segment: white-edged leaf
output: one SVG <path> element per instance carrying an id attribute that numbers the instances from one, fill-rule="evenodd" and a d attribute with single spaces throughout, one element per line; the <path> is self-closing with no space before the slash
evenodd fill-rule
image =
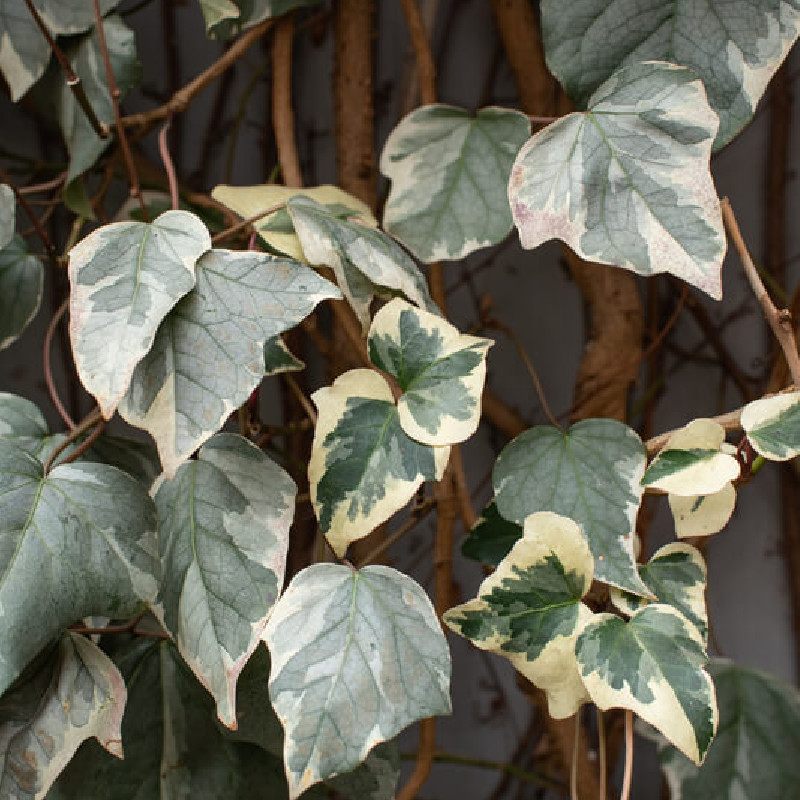
<path id="1" fill-rule="evenodd" d="M 462 442 L 474 433 L 480 420 L 481 400 L 486 375 L 486 356 L 492 340 L 460 333 L 454 326 L 439 316 L 414 307 L 397 297 L 375 314 L 368 338 L 370 359 L 374 365 L 394 376 L 403 392 L 397 403 L 400 423 L 409 436 L 422 443 L 438 446 Z"/>
<path id="2" fill-rule="evenodd" d="M 508 554 L 513 546 L 520 538 L 523 532 L 522 526 L 515 522 L 510 521 L 501 516 L 494 498 L 484 509 L 462 544 L 461 549 L 463 555 L 474 560 L 496 567 Z"/>
<path id="3" fill-rule="evenodd" d="M 392 131 L 381 154 L 380 170 L 392 183 L 383 218 L 384 228 L 424 262 L 459 259 L 478 249 L 497 243 L 507 236 L 512 226 L 506 188 L 514 157 L 530 134 L 530 122 L 524 114 L 514 110 L 490 107 L 481 109 L 475 114 L 453 106 L 433 104 L 412 111 Z"/>
<path id="4" fill-rule="evenodd" d="M 677 538 L 683 538 L 711 535 L 721 530 L 731 518 L 736 502 L 736 490 L 730 481 L 719 491 L 710 495 L 684 496 L 668 494 L 668 503 L 674 519 Z"/>
<path id="5" fill-rule="evenodd" d="M 207 32 L 210 37 L 221 40 L 228 39 L 246 29 L 252 27 L 266 19 L 278 17 L 299 8 L 316 5 L 321 0 L 230 0 L 230 4 L 237 8 L 238 14 L 235 18 L 230 17 L 221 19 L 213 24 L 209 22 L 209 15 L 204 12 L 206 18 Z M 212 3 L 217 5 L 228 0 L 201 0 L 201 4 L 208 5 Z"/>
<path id="6" fill-rule="evenodd" d="M 159 325 L 170 310 L 195 285 L 195 263 L 211 246 L 210 236 L 204 224 L 190 212 L 170 210 L 162 214 L 151 223 L 137 222 L 118 222 L 98 228 L 72 249 L 69 257 L 70 297 L 70 335 L 74 359 L 81 381 L 98 402 L 104 417 L 110 418 L 127 390 L 135 367 L 151 348 Z"/>
<path id="7" fill-rule="evenodd" d="M 159 515 L 158 543 L 161 568 L 158 597 L 151 608 L 177 644 L 180 654 L 216 700 L 218 717 L 228 727 L 236 727 L 235 690 L 238 676 L 259 642 L 268 617 L 283 585 L 289 530 L 294 514 L 295 485 L 290 476 L 253 444 L 239 435 L 222 433 L 211 438 L 200 450 L 197 458 L 182 465 L 173 479 L 159 482 L 153 498 Z"/>
<path id="8" fill-rule="evenodd" d="M 770 460 L 785 461 L 800 455 L 800 392 L 796 391 L 757 400 L 747 404 L 741 413 L 741 423 L 753 448 L 763 457 Z"/>
<path id="9" fill-rule="evenodd" d="M 669 272 L 701 289 L 717 300 L 721 298 L 720 271 L 726 247 L 719 203 L 709 169 L 711 147 L 719 121 L 708 105 L 702 84 L 690 70 L 665 63 L 651 62 L 625 66 L 607 80 L 590 98 L 587 111 L 569 114 L 535 134 L 520 151 L 510 176 L 509 199 L 523 248 L 533 248 L 555 237 L 564 241 L 583 259 L 623 267 L 643 275 Z"/>
<path id="10" fill-rule="evenodd" d="M 280 335 L 276 335 L 267 339 L 264 345 L 264 375 L 265 377 L 286 372 L 290 372 L 303 370 L 306 365 L 291 352 Z"/>
<path id="11" fill-rule="evenodd" d="M 0 251 L 0 349 L 7 347 L 15 341 L 35 316 L 39 309 L 42 296 L 44 280 L 44 268 L 40 258 L 29 253 L 26 243 L 22 237 L 14 234 L 9 244 Z"/>
<path id="12" fill-rule="evenodd" d="M 370 566 L 358 571 L 336 564 L 317 564 L 303 570 L 293 579 L 270 618 L 264 635 L 272 660 L 269 684 L 270 699 L 285 730 L 284 759 L 292 799 L 317 782 L 353 769 L 364 760 L 375 745 L 390 738 L 417 719 L 450 712 L 449 684 L 451 667 L 448 646 L 426 593 L 410 578 L 386 566 Z"/>
<path id="13" fill-rule="evenodd" d="M 240 15 L 240 10 L 235 3 L 230 0 L 199 0 L 207 31 L 209 31 L 224 20 L 237 19 Z"/>
<path id="14" fill-rule="evenodd" d="M 480 648 L 504 656 L 527 678 L 546 693 L 550 716 L 560 719 L 572 716 L 588 698 L 582 682 L 575 656 L 575 643 L 578 633 L 592 616 L 592 611 L 580 600 L 590 588 L 594 570 L 593 557 L 580 526 L 572 520 L 550 512 L 538 512 L 526 518 L 523 535 L 493 573 L 481 583 L 476 598 L 448 610 L 443 618 L 448 626 Z"/>
<path id="15" fill-rule="evenodd" d="M 595 559 L 595 574 L 598 579 L 636 594 L 651 596 L 637 572 L 633 548 L 635 522 L 643 491 L 640 482 L 646 462 L 645 448 L 635 431 L 620 422 L 608 419 L 591 419 L 577 423 L 564 433 L 552 427 L 538 426 L 523 433 L 506 446 L 495 463 L 493 480 L 498 510 L 505 518 L 519 523 L 536 511 L 551 511 L 571 518 L 581 524 Z"/>
<path id="16" fill-rule="evenodd" d="M 30 679 L 11 690 L 0 701 L 0 795 L 6 800 L 38 800 L 45 797 L 49 788 L 68 763 L 83 741 L 93 737 L 112 755 L 123 758 L 120 728 L 126 699 L 126 690 L 123 679 L 113 663 L 97 646 L 83 636 L 67 633 L 61 639 L 52 655 Z"/>
<path id="17" fill-rule="evenodd" d="M 16 202 L 13 190 L 6 184 L 0 184 L 0 250 L 6 247 L 11 241 L 15 233 L 16 213 Z"/>

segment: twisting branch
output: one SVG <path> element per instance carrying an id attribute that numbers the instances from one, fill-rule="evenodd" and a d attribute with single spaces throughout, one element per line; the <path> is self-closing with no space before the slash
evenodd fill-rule
<path id="1" fill-rule="evenodd" d="M 286 203 L 280 203 L 262 211 L 257 214 L 242 220 L 229 228 L 218 233 L 212 237 L 212 243 L 216 244 L 245 229 L 254 223 L 265 217 L 270 215 L 285 207 Z M 247 249 L 253 249 L 252 247 Z"/>
<path id="2" fill-rule="evenodd" d="M 46 385 L 52 402 L 58 413 L 69 429 L 73 430 L 76 426 L 70 415 L 59 397 L 52 373 L 51 360 L 51 352 L 52 340 L 56 330 L 68 307 L 69 300 L 65 300 L 56 311 L 49 324 L 43 342 L 43 366 Z"/>
<path id="3" fill-rule="evenodd" d="M 172 209 L 175 210 L 179 209 L 180 205 L 178 181 L 173 161 L 170 153 L 167 139 L 172 120 L 170 115 L 160 130 L 158 138 L 159 150 L 168 178 Z"/>
<path id="4" fill-rule="evenodd" d="M 420 11 L 417 0 L 402 0 L 402 5 L 416 61 L 420 94 L 423 105 L 436 103 L 436 68 L 424 23 Z"/>
<path id="5" fill-rule="evenodd" d="M 292 97 L 292 59 L 294 32 L 294 16 L 290 14 L 282 18 L 276 25 L 273 42 L 273 51 L 272 112 L 275 141 L 284 184 L 289 187 L 297 188 L 302 187 L 302 175 L 296 146 Z"/>
<path id="6" fill-rule="evenodd" d="M 100 428 L 105 426 L 99 407 L 95 407 L 85 418 L 72 429 L 68 435 L 52 452 L 44 464 L 44 470 L 45 474 L 49 473 L 58 457 L 69 447 L 89 430 L 100 423 Z M 74 460 L 74 454 L 69 460 Z"/>

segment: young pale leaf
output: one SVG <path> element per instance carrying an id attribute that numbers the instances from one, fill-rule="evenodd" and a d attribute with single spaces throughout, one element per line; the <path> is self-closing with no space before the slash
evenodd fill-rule
<path id="1" fill-rule="evenodd" d="M 746 405 L 741 414 L 741 423 L 753 448 L 766 459 L 780 461 L 790 460 L 800 454 L 800 392 L 796 391 L 754 401 Z"/>
<path id="2" fill-rule="evenodd" d="M 212 250 L 199 260 L 196 270 L 196 287 L 163 319 L 151 350 L 135 369 L 129 389 L 120 406 L 120 414 L 131 424 L 148 430 L 155 439 L 164 470 L 168 477 L 205 441 L 220 429 L 232 411 L 247 400 L 265 374 L 264 349 L 267 340 L 303 320 L 322 299 L 339 296 L 337 288 L 302 264 L 252 251 Z"/>
<path id="3" fill-rule="evenodd" d="M 4 184 L 0 184 L 0 250 L 6 247 L 11 241 L 15 233 L 16 211 L 16 203 L 14 193 L 10 186 Z"/>
<path id="4" fill-rule="evenodd" d="M 236 727 L 235 692 L 238 677 L 259 641 L 268 617 L 283 584 L 289 529 L 294 513 L 295 484 L 289 476 L 252 443 L 236 434 L 219 434 L 211 438 L 199 452 L 198 458 L 181 465 L 174 479 L 160 482 L 154 496 L 159 518 L 158 542 L 161 570 L 158 595 L 152 609 L 176 643 L 183 658 L 216 700 L 219 719 L 229 727 Z"/>
<path id="5" fill-rule="evenodd" d="M 720 272 L 726 244 L 718 200 L 709 169 L 710 151 L 719 120 L 708 105 L 702 84 L 690 70 L 665 63 L 649 62 L 621 68 L 591 96 L 587 112 L 570 113 L 534 135 L 520 151 L 510 176 L 509 193 L 513 215 L 524 248 L 533 248 L 554 237 L 565 241 L 582 259 L 619 266 L 643 275 L 670 272 L 719 300 L 721 296 Z"/>
<path id="6" fill-rule="evenodd" d="M 540 426 L 524 432 L 505 447 L 494 466 L 493 480 L 498 510 L 507 519 L 520 523 L 535 511 L 550 511 L 570 517 L 581 524 L 595 559 L 595 572 L 598 579 L 638 595 L 652 596 L 637 572 L 633 548 L 635 522 L 643 491 L 640 482 L 646 462 L 645 448 L 635 431 L 623 424 L 609 419 L 590 419 L 578 423 L 564 433 L 552 427 Z"/>
<path id="7" fill-rule="evenodd" d="M 293 355 L 279 334 L 267 339 L 264 345 L 264 377 L 287 372 L 299 371 L 305 368 L 305 363 Z"/>
<path id="8" fill-rule="evenodd" d="M 538 512 L 525 519 L 523 536 L 479 588 L 477 598 L 449 610 L 443 618 L 448 626 L 480 648 L 505 656 L 529 680 L 544 691 L 547 696 L 550 716 L 560 719 L 573 715 L 588 698 L 582 682 L 575 656 L 575 642 L 579 631 L 593 614 L 580 600 L 590 587 L 593 575 L 593 557 L 579 525 L 572 520 L 550 512 Z"/>
<path id="9" fill-rule="evenodd" d="M 331 267 L 345 297 L 353 308 L 366 333 L 370 323 L 370 305 L 376 296 L 391 297 L 399 293 L 418 306 L 435 314 L 441 313 L 430 296 L 425 279 L 414 261 L 389 236 L 377 229 L 340 216 L 311 198 L 300 196 L 289 201 L 287 207 L 306 259 L 312 264 Z"/>
<path id="10" fill-rule="evenodd" d="M 707 661 L 703 640 L 697 629 L 679 612 L 666 604 L 656 603 L 637 611 L 627 623 L 613 614 L 598 614 L 584 628 L 577 640 L 575 651 L 585 686 L 593 700 L 602 711 L 614 707 L 630 709 L 656 728 L 673 744 L 697 764 L 701 764 L 716 731 L 718 715 L 713 683 L 703 668 Z"/>
<path id="11" fill-rule="evenodd" d="M 736 503 L 736 490 L 729 481 L 720 491 L 709 495 L 683 496 L 668 494 L 668 503 L 674 519 L 677 538 L 683 538 L 711 535 L 721 530 L 731 518 Z"/>
<path id="12" fill-rule="evenodd" d="M 426 105 L 408 114 L 390 134 L 380 158 L 380 170 L 392 183 L 382 222 L 386 230 L 406 245 L 412 253 L 424 262 L 459 259 L 478 249 L 500 242 L 511 231 L 512 221 L 505 190 L 514 158 L 530 133 L 529 119 L 519 112 L 500 108 L 483 108 L 474 115 L 466 110 L 446 105 Z"/>
<path id="13" fill-rule="evenodd" d="M 592 93 L 619 67 L 647 60 L 661 60 L 690 67 L 703 81 L 711 106 L 720 117 L 720 128 L 713 146 L 720 148 L 734 137 L 749 121 L 769 81 L 784 59 L 796 37 L 800 21 L 800 8 L 795 0 L 701 0 L 697 2 L 678 2 L 666 0 L 573 0 L 567 4 L 554 0 L 543 0 L 541 5 L 542 23 L 548 65 L 578 105 L 584 105 Z"/>
<path id="14" fill-rule="evenodd" d="M 450 712 L 449 684 L 451 667 L 448 646 L 426 593 L 411 578 L 385 566 L 370 566 L 358 571 L 336 564 L 317 564 L 303 570 L 294 578 L 270 617 L 264 637 L 272 658 L 269 686 L 271 700 L 285 731 L 284 758 L 291 799 L 318 782 L 353 769 L 364 760 L 375 745 L 390 738 L 417 719 Z"/>
<path id="15" fill-rule="evenodd" d="M 54 654 L 32 679 L 12 689 L 0 701 L 0 793 L 5 800 L 38 800 L 45 797 L 51 785 L 66 766 L 83 741 L 93 737 L 112 755 L 123 758 L 120 728 L 126 699 L 126 689 L 122 677 L 111 660 L 95 645 L 83 636 L 65 633 Z"/>
<path id="16" fill-rule="evenodd" d="M 374 365 L 394 376 L 403 392 L 397 403 L 400 423 L 409 436 L 422 443 L 439 446 L 462 442 L 474 433 L 480 420 L 480 402 L 486 374 L 486 355 L 493 342 L 488 339 L 462 334 L 455 327 L 439 316 L 414 307 L 397 297 L 375 314 L 368 338 L 370 359 Z"/>
<path id="17" fill-rule="evenodd" d="M 71 250 L 69 262 L 70 291 L 70 335 L 75 363 L 84 386 L 96 398 L 105 418 L 110 418 L 127 390 L 136 366 L 152 347 L 158 327 L 173 306 L 195 286 L 195 263 L 211 246 L 210 236 L 204 224 L 193 214 L 183 211 L 167 211 L 152 222 L 118 222 L 98 228 Z"/>
<path id="18" fill-rule="evenodd" d="M 522 535 L 523 529 L 521 525 L 503 518 L 498 511 L 496 501 L 492 500 L 486 507 L 464 541 L 461 548 L 463 555 L 474 560 L 496 567 L 506 556 Z"/>
<path id="19" fill-rule="evenodd" d="M 14 234 L 9 244 L 0 251 L 0 349 L 7 347 L 15 341 L 35 316 L 39 309 L 43 292 L 44 270 L 41 259 L 29 253 L 26 243 L 22 237 Z"/>
<path id="20" fill-rule="evenodd" d="M 210 33 L 214 27 L 218 25 L 225 20 L 237 19 L 240 15 L 240 10 L 235 3 L 230 0 L 199 0 L 207 31 Z"/>
<path id="21" fill-rule="evenodd" d="M 229 0 L 201 0 L 204 10 L 208 35 L 212 38 L 220 40 L 228 39 L 246 29 L 252 27 L 266 19 L 280 16 L 286 14 L 295 9 L 318 4 L 321 0 Z M 209 22 L 209 15 L 205 10 L 206 6 L 214 5 L 223 10 L 222 3 L 233 5 L 237 11 L 237 15 L 219 19 L 216 23 Z"/>
<path id="22" fill-rule="evenodd" d="M 365 536 L 409 501 L 425 480 L 440 480 L 449 458 L 449 447 L 431 447 L 411 439 L 402 428 L 390 388 L 382 376 L 372 370 L 356 369 L 339 376 L 330 387 L 321 388 L 311 396 L 319 411 L 308 470 L 311 498 L 321 529 L 338 556 L 343 556 L 350 542 Z"/>

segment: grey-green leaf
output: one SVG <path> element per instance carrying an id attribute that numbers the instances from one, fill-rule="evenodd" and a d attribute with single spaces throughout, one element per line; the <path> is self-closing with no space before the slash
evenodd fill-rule
<path id="1" fill-rule="evenodd" d="M 0 251 L 0 349 L 7 347 L 15 341 L 35 316 L 40 306 L 43 291 L 44 269 L 40 258 L 29 253 L 26 243 L 21 236 L 14 234 L 9 244 Z"/>
<path id="2" fill-rule="evenodd" d="M 202 5 L 207 27 L 207 32 L 210 37 L 221 40 L 228 39 L 246 29 L 252 27 L 269 18 L 276 18 L 299 8 L 316 5 L 321 0 L 200 0 Z M 232 5 L 238 14 L 234 15 L 227 7 Z M 211 21 L 212 13 L 220 18 L 216 22 Z"/>
<path id="3" fill-rule="evenodd" d="M 742 425 L 753 448 L 766 459 L 782 461 L 788 460 L 800 454 L 800 392 L 794 391 L 754 401 L 746 405 L 742 412 L 741 419 Z"/>
<path id="4" fill-rule="evenodd" d="M 383 226 L 423 262 L 459 259 L 478 249 L 501 241 L 511 230 L 512 223 L 506 188 L 514 157 L 531 132 L 527 116 L 513 110 L 489 107 L 479 110 L 476 115 L 456 107 L 436 104 L 421 107 L 404 118 L 389 136 L 380 159 L 380 170 L 392 183 L 383 218 Z"/>
<path id="5" fill-rule="evenodd" d="M 15 231 L 16 213 L 16 203 L 13 191 L 7 184 L 0 184 L 0 250 L 6 247 L 12 239 Z"/>
<path id="6" fill-rule="evenodd" d="M 464 556 L 491 566 L 497 566 L 508 553 L 516 542 L 522 535 L 523 528 L 520 524 L 505 519 L 498 511 L 496 502 L 494 498 L 484 509 L 477 521 L 462 544 L 461 551 Z"/>
<path id="7" fill-rule="evenodd" d="M 0 396 L 0 440 L 7 440 L 33 455 L 37 455 L 42 445 L 42 441 L 49 435 L 49 430 L 46 420 L 37 406 L 25 398 L 9 393 L 2 392 Z"/>
<path id="8" fill-rule="evenodd" d="M 305 368 L 305 363 L 296 357 L 290 351 L 280 335 L 276 335 L 267 339 L 264 345 L 264 375 L 265 377 L 286 372 L 298 371 Z"/>

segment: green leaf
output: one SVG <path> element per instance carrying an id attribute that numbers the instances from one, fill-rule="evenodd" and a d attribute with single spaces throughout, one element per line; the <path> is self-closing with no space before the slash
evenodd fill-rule
<path id="1" fill-rule="evenodd" d="M 426 281 L 416 264 L 399 245 L 383 232 L 359 222 L 341 218 L 337 213 L 309 198 L 300 196 L 289 200 L 287 207 L 306 259 L 312 264 L 329 266 L 333 271 L 338 284 L 366 331 L 370 324 L 370 305 L 376 296 L 391 297 L 400 294 L 416 305 L 434 314 L 442 313 L 430 297 Z"/>
<path id="2" fill-rule="evenodd" d="M 16 203 L 14 193 L 10 186 L 4 184 L 0 184 L 0 250 L 4 249 L 11 241 L 14 236 L 15 231 L 16 213 Z"/>
<path id="3" fill-rule="evenodd" d="M 127 390 L 136 366 L 152 347 L 158 327 L 173 306 L 195 286 L 195 263 L 211 246 L 210 235 L 201 221 L 191 213 L 183 211 L 167 211 L 152 222 L 118 222 L 98 228 L 71 250 L 69 259 L 70 295 L 70 334 L 76 367 L 84 386 L 96 398 L 105 418 L 110 418 Z"/>
<path id="4" fill-rule="evenodd" d="M 567 4 L 554 0 L 543 0 L 541 9 L 543 30 L 548 66 L 579 105 L 583 106 L 591 94 L 619 67 L 641 61 L 662 60 L 689 67 L 703 80 L 710 104 L 722 122 L 715 141 L 715 150 L 730 141 L 750 120 L 760 97 L 794 42 L 800 22 L 800 8 L 795 0 L 704 0 L 685 2 L 661 0 L 575 0 Z"/>
<path id="5" fill-rule="evenodd" d="M 279 334 L 268 339 L 264 345 L 264 365 L 265 363 L 264 376 L 266 377 L 286 372 L 300 371 L 306 367 L 305 363 L 293 355 Z"/>
<path id="6" fill-rule="evenodd" d="M 690 70 L 665 63 L 650 62 L 623 67 L 598 88 L 589 100 L 587 111 L 568 114 L 534 135 L 520 151 L 511 174 L 508 194 L 523 248 L 533 248 L 553 238 L 563 239 L 582 259 L 623 267 L 643 275 L 668 272 L 700 288 L 715 299 L 721 299 L 720 271 L 726 244 L 718 200 L 709 169 L 711 146 L 719 121 L 707 104 L 702 84 Z"/>
<path id="7" fill-rule="evenodd" d="M 322 299 L 338 296 L 338 290 L 307 267 L 295 261 L 275 258 L 253 251 L 212 250 L 200 259 L 196 268 L 196 287 L 163 319 L 151 350 L 135 369 L 129 389 L 118 410 L 130 424 L 148 430 L 156 442 L 165 473 L 171 478 L 181 463 L 223 426 L 230 413 L 247 400 L 265 374 L 264 347 L 267 340 L 303 320 Z"/>
<path id="8" fill-rule="evenodd" d="M 110 753 L 121 759 L 123 755 L 120 729 L 126 697 L 125 683 L 112 661 L 95 645 L 83 636 L 65 633 L 53 654 L 31 679 L 8 692 L 0 701 L 0 793 L 4 800 L 32 800 L 43 797 L 84 740 L 94 737 Z"/>
<path id="9" fill-rule="evenodd" d="M 497 508 L 496 500 L 493 499 L 486 507 L 464 541 L 461 548 L 463 555 L 474 560 L 496 567 L 509 552 L 515 543 L 522 536 L 523 530 L 521 525 L 507 520 L 501 516 Z"/>
<path id="10" fill-rule="evenodd" d="M 505 447 L 494 466 L 493 479 L 498 511 L 506 518 L 519 523 L 535 511 L 551 511 L 571 518 L 581 524 L 595 559 L 595 572 L 598 579 L 636 594 L 651 596 L 636 569 L 633 545 L 635 522 L 643 491 L 640 483 L 646 460 L 645 448 L 635 431 L 620 422 L 608 419 L 590 419 L 578 423 L 564 433 L 552 427 L 538 426 L 523 433 Z"/>
<path id="11" fill-rule="evenodd" d="M 240 14 L 240 10 L 235 3 L 230 0 L 199 0 L 207 31 L 210 32 L 213 28 L 224 20 L 237 19 Z"/>
<path id="12" fill-rule="evenodd" d="M 210 37 L 221 40 L 228 39 L 246 29 L 252 27 L 266 19 L 279 17 L 296 9 L 319 4 L 320 0 L 230 0 L 230 4 L 235 6 L 239 16 L 235 18 L 221 19 L 216 24 L 211 24 L 204 8 L 212 2 L 219 3 L 227 0 L 201 0 L 206 18 L 207 32 Z"/>
<path id="13" fill-rule="evenodd" d="M 151 443 L 139 441 L 125 437 L 102 435 L 81 458 L 87 461 L 109 464 L 118 468 L 129 474 L 137 480 L 148 490 L 161 471 L 156 450 Z"/>
<path id="14" fill-rule="evenodd" d="M 586 625 L 578 638 L 575 650 L 585 686 L 592 700 L 603 710 L 615 707 L 630 709 L 656 728 L 673 744 L 695 763 L 701 764 L 716 731 L 718 715 L 712 680 L 703 667 L 708 661 L 700 633 L 680 612 L 667 605 L 656 603 L 637 611 L 627 623 L 615 615 L 599 613 Z"/>
<path id="15" fill-rule="evenodd" d="M 44 270 L 41 259 L 29 253 L 27 246 L 22 237 L 14 234 L 9 244 L 0 251 L 0 349 L 7 347 L 15 341 L 35 316 L 39 309 L 43 292 Z"/>
<path id="16" fill-rule="evenodd" d="M 668 503 L 674 519 L 677 538 L 683 538 L 711 535 L 721 530 L 731 518 L 736 502 L 736 490 L 729 481 L 720 491 L 708 495 L 684 496 L 668 494 Z"/>
<path id="17" fill-rule="evenodd" d="M 530 123 L 526 116 L 517 111 L 490 107 L 479 110 L 476 115 L 456 107 L 438 104 L 424 106 L 408 114 L 390 134 L 380 158 L 380 170 L 392 183 L 384 214 L 383 225 L 388 232 L 399 239 L 417 257 L 427 263 L 442 260 L 457 260 L 480 248 L 497 243 L 506 237 L 512 226 L 506 187 L 514 158 L 530 133 Z"/>
<path id="18" fill-rule="evenodd" d="M 234 434 L 220 434 L 211 438 L 199 452 L 198 458 L 181 465 L 174 479 L 160 482 L 153 496 L 159 516 L 158 548 L 161 565 L 158 596 L 151 608 L 175 641 L 183 658 L 215 699 L 220 720 L 229 727 L 236 727 L 235 690 L 238 676 L 257 645 L 283 583 L 290 524 L 293 518 L 296 488 L 290 476 L 246 439 Z"/>
<path id="19" fill-rule="evenodd" d="M 156 521 L 154 505 L 144 489 L 133 478 L 111 466 L 83 462 L 59 465 L 44 477 L 42 463 L 8 441 L 0 442 L 0 493 L 4 520 L 0 532 L 0 653 L 0 693 L 6 689 L 35 654 L 61 629 L 87 615 L 100 614 L 120 618 L 133 614 L 141 602 L 155 598 L 157 565 L 154 558 Z"/>
<path id="20" fill-rule="evenodd" d="M 746 405 L 741 414 L 741 423 L 753 448 L 762 456 L 770 460 L 785 461 L 800 455 L 800 392 L 796 391 L 754 401 Z"/>
<path id="21" fill-rule="evenodd" d="M 8 441 L 35 456 L 39 453 L 43 440 L 49 436 L 49 430 L 46 420 L 37 406 L 29 400 L 13 394 L 2 392 L 0 396 L 0 443 Z"/>
<path id="22" fill-rule="evenodd" d="M 549 512 L 539 512 L 526 518 L 523 536 L 479 588 L 477 598 L 448 610 L 443 618 L 448 626 L 480 648 L 506 657 L 527 678 L 546 693 L 550 716 L 560 719 L 572 716 L 588 698 L 582 682 L 575 656 L 575 641 L 580 630 L 593 614 L 580 600 L 590 587 L 593 575 L 593 558 L 580 526 L 572 520 Z"/>
<path id="23" fill-rule="evenodd" d="M 303 570 L 294 578 L 274 610 L 263 636 L 272 657 L 269 690 L 273 705 L 285 731 L 284 760 L 292 799 L 317 782 L 351 770 L 363 761 L 375 745 L 396 735 L 400 730 L 420 718 L 449 713 L 450 653 L 427 594 L 411 578 L 385 566 L 370 566 L 358 571 L 336 564 L 317 564 Z"/>
<path id="24" fill-rule="evenodd" d="M 356 369 L 339 376 L 332 386 L 322 388 L 311 396 L 319 411 L 308 470 L 311 498 L 321 529 L 336 554 L 342 557 L 350 542 L 365 536 L 409 501 L 425 480 L 440 480 L 449 457 L 449 447 L 433 448 L 411 439 L 402 428 L 390 388 L 382 376 L 372 370 Z"/>

